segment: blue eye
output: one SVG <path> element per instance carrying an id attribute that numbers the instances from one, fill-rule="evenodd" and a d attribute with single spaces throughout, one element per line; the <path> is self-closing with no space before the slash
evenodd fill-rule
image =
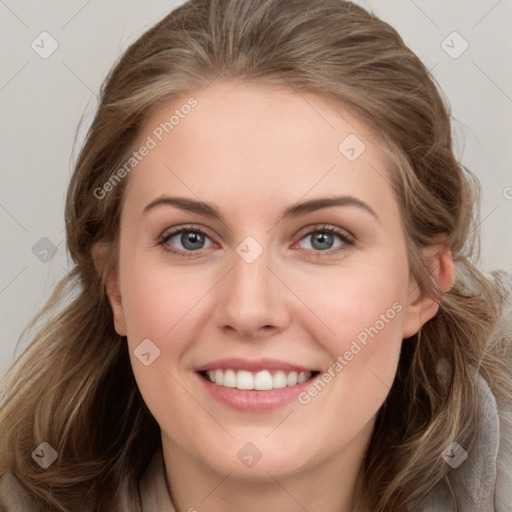
<path id="1" fill-rule="evenodd" d="M 198 227 L 190 226 L 186 226 L 176 229 L 164 235 L 158 243 L 167 251 L 171 253 L 188 257 L 194 257 L 197 252 L 203 249 L 213 246 L 211 240 L 204 230 Z M 310 245 L 307 249 L 312 251 L 318 255 L 337 253 L 347 249 L 355 243 L 353 238 L 345 231 L 332 226 L 327 225 L 325 226 L 317 226 L 301 238 L 299 242 L 310 238 Z M 340 242 L 338 245 L 333 247 L 336 237 Z M 210 241 L 210 246 L 205 246 L 206 240 Z M 176 248 L 177 243 L 181 244 L 182 248 Z"/>
<path id="2" fill-rule="evenodd" d="M 301 238 L 301 241 L 309 238 L 311 241 L 310 248 L 318 252 L 327 252 L 331 253 L 346 249 L 354 244 L 353 239 L 344 231 L 331 226 L 316 226 L 314 230 L 308 232 L 305 236 Z M 336 238 L 342 242 L 333 248 L 333 244 Z"/>
<path id="3" fill-rule="evenodd" d="M 192 256 L 191 253 L 204 248 L 205 239 L 209 238 L 205 232 L 199 228 L 196 227 L 192 228 L 183 227 L 166 234 L 164 237 L 159 243 L 165 247 L 170 252 L 178 254 L 183 254 L 188 256 Z M 177 238 L 184 248 L 186 250 L 180 249 L 176 249 L 169 245 L 173 238 Z"/>

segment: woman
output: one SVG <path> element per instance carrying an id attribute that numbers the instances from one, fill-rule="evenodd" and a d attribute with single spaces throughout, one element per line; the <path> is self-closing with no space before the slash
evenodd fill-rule
<path id="1" fill-rule="evenodd" d="M 391 27 L 350 2 L 191 0 L 168 15 L 129 48 L 106 79 L 98 111 L 76 164 L 66 203 L 67 242 L 75 267 L 50 298 L 33 342 L 2 382 L 1 510 L 256 511 L 506 511 L 511 504 L 510 285 L 503 275 L 484 276 L 472 263 L 477 183 L 452 154 L 449 112 L 427 70 Z"/>

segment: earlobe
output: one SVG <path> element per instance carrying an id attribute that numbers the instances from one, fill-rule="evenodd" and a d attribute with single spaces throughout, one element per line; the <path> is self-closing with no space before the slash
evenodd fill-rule
<path id="1" fill-rule="evenodd" d="M 116 332 L 121 336 L 126 336 L 127 334 L 124 313 L 119 285 L 119 280 L 117 266 L 115 266 L 109 270 L 106 279 L 106 291 L 113 314 L 114 323 Z M 110 245 L 98 243 L 92 249 L 93 260 L 99 275 L 101 276 L 105 269 L 110 251 Z"/>
<path id="2" fill-rule="evenodd" d="M 436 298 L 425 292 L 423 292 L 418 282 L 413 278 L 410 283 L 408 301 L 402 331 L 402 336 L 404 339 L 412 336 L 418 332 L 423 325 L 437 314 L 440 304 Z M 455 280 L 455 271 L 452 254 L 451 250 L 445 246 L 434 245 L 424 250 L 424 260 L 429 272 L 430 278 L 434 280 L 441 294 L 445 293 L 451 289 Z"/>

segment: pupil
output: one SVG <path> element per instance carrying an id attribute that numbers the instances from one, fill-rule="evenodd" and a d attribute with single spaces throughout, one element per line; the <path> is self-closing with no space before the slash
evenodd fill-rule
<path id="1" fill-rule="evenodd" d="M 314 239 L 313 247 L 315 242 L 319 242 L 320 244 L 325 243 L 323 244 L 327 243 L 328 246 L 332 241 L 333 235 L 328 233 L 319 233 L 314 236 L 313 241 Z M 324 248 L 329 248 L 324 245 L 322 246 L 318 247 L 320 249 Z"/>
<path id="2" fill-rule="evenodd" d="M 182 243 L 185 248 L 193 250 L 201 248 L 199 247 L 194 246 L 194 243 L 198 243 L 199 241 L 199 245 L 202 241 L 202 234 L 198 233 L 191 232 L 187 233 L 183 233 L 182 236 Z"/>

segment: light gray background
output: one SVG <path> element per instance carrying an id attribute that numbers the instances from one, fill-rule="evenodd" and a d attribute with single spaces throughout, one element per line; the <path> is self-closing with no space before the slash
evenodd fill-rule
<path id="1" fill-rule="evenodd" d="M 95 108 L 100 84 L 116 59 L 129 43 L 181 2 L 158 0 L 65 0 L 0 0 L 0 137 L 1 153 L 0 220 L 1 224 L 0 309 L 2 332 L 0 348 L 0 377 L 24 347 L 25 341 L 14 350 L 21 330 L 42 305 L 56 283 L 69 267 L 65 251 L 63 213 L 64 198 L 73 162 L 73 152 L 79 148 Z M 452 107 L 457 156 L 480 178 L 483 190 L 481 213 L 482 248 L 479 266 L 485 271 L 502 268 L 512 273 L 512 170 L 512 39 L 510 28 L 512 17 L 512 0 L 362 0 L 358 2 L 393 25 L 409 45 L 433 72 Z M 41 58 L 30 46 L 44 30 L 58 42 L 58 49 L 46 59 Z M 46 263 L 37 258 L 32 249 L 45 236 L 58 248 L 56 254 Z M 470 46 L 457 58 L 448 55 L 441 45 L 443 41 L 456 53 L 463 43 L 457 36 L 446 39 L 455 30 Z M 84 111 L 84 121 L 74 146 L 75 130 Z"/>

